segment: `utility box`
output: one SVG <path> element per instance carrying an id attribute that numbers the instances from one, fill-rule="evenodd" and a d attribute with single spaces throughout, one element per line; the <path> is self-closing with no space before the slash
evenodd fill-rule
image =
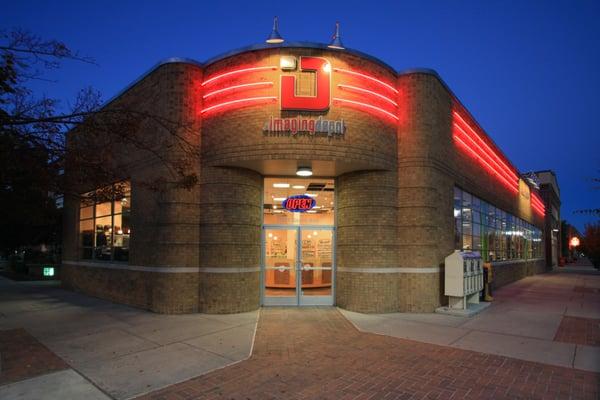
<path id="1" fill-rule="evenodd" d="M 479 252 L 465 252 L 457 250 L 445 258 L 445 295 L 449 297 L 449 308 L 467 310 L 469 304 L 479 304 L 479 293 L 484 289 L 484 278 L 483 261 Z"/>

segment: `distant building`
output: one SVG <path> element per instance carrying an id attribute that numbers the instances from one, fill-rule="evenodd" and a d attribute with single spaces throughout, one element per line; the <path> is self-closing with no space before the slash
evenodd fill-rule
<path id="1" fill-rule="evenodd" d="M 551 170 L 542 170 L 534 173 L 537 178 L 539 186 L 539 191 L 545 206 L 546 213 L 544 229 L 545 245 L 545 254 L 546 262 L 548 267 L 556 267 L 561 254 L 561 227 L 560 208 L 561 204 L 560 197 L 560 190 L 555 172 Z"/>

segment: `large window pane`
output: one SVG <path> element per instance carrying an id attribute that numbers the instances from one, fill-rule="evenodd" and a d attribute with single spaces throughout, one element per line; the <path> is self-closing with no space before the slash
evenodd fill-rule
<path id="1" fill-rule="evenodd" d="M 131 201 L 130 186 L 129 182 L 123 182 L 81 195 L 80 208 L 80 257 L 84 259 L 128 261 L 129 245 L 131 230 L 130 219 Z"/>
<path id="2" fill-rule="evenodd" d="M 533 225 L 456 187 L 454 187 L 454 215 L 455 223 L 454 228 L 455 248 L 467 250 L 480 250 L 485 260 L 490 261 L 536 258 L 542 256 L 542 231 Z"/>
<path id="3" fill-rule="evenodd" d="M 111 215 L 106 217 L 98 218 L 96 220 L 96 239 L 95 258 L 101 260 L 110 260 L 112 256 L 112 219 Z"/>
<path id="4" fill-rule="evenodd" d="M 111 214 L 112 210 L 111 202 L 104 202 L 96 205 L 96 217 L 106 216 Z"/>
<path id="5" fill-rule="evenodd" d="M 81 245 L 84 247 L 89 246 L 93 246 L 93 235 L 94 231 L 93 220 L 86 220 L 80 222 L 80 229 Z"/>
<path id="6" fill-rule="evenodd" d="M 86 219 L 93 218 L 93 204 L 92 206 L 84 207 L 80 209 L 80 220 Z"/>
<path id="7" fill-rule="evenodd" d="M 264 224 L 287 225 L 334 225 L 335 207 L 335 192 L 334 181 L 330 179 L 310 178 L 271 178 L 269 177 L 264 179 L 263 205 L 263 220 Z M 310 210 L 303 212 L 295 212 L 289 211 L 283 207 L 283 203 L 288 197 L 303 195 L 312 197 L 315 201 L 315 206 Z"/>
<path id="8" fill-rule="evenodd" d="M 129 197 L 121 197 L 114 201 L 114 213 L 117 214 L 125 212 L 129 212 L 131 203 L 131 198 Z"/>

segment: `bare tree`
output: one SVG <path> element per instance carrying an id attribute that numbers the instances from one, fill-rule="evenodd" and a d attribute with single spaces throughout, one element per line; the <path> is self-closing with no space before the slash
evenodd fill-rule
<path id="1" fill-rule="evenodd" d="M 87 187 L 98 188 L 123 178 L 123 165 L 130 153 L 140 154 L 161 164 L 167 173 L 160 176 L 152 176 L 137 183 L 153 190 L 180 189 L 192 189 L 198 181 L 196 164 L 199 148 L 198 129 L 181 118 L 166 116 L 135 104 L 117 100 L 104 105 L 99 91 L 90 87 L 82 89 L 68 106 L 53 98 L 38 95 L 29 88 L 34 80 L 45 80 L 49 70 L 59 68 L 62 62 L 68 61 L 95 64 L 95 60 L 72 50 L 60 41 L 43 39 L 29 32 L 18 30 L 0 31 L 0 202 L 2 231 L 0 247 L 14 248 L 28 241 L 42 242 L 45 238 L 39 236 L 40 226 L 59 226 L 51 193 L 80 194 L 75 188 Z M 66 165 L 74 174 L 69 173 L 69 181 L 66 185 L 63 172 Z M 19 230 L 25 233 L 20 237 L 13 233 Z M 119 186 L 112 185 L 110 190 L 119 190 Z M 150 104 L 157 99 L 146 99 Z M 105 193 L 110 197 L 117 194 Z"/>
<path id="2" fill-rule="evenodd" d="M 43 149 L 47 154 L 49 163 L 61 166 L 68 164 L 73 170 L 86 171 L 85 178 L 87 182 L 101 184 L 118 178 L 114 148 L 115 143 L 147 153 L 157 159 L 171 172 L 168 179 L 163 178 L 143 183 L 149 187 L 159 189 L 166 187 L 191 188 L 198 182 L 193 163 L 197 160 L 198 146 L 197 133 L 192 125 L 179 120 L 168 118 L 134 106 L 122 103 L 103 105 L 100 93 L 91 87 L 81 89 L 70 108 L 62 107 L 57 99 L 36 96 L 26 85 L 32 80 L 44 79 L 44 73 L 49 69 L 59 68 L 61 61 L 70 60 L 86 63 L 95 64 L 94 59 L 70 50 L 64 43 L 54 40 L 45 40 L 26 31 L 14 30 L 9 32 L 0 32 L 0 125 L 3 135 L 12 135 L 32 147 Z M 76 152 L 67 152 L 67 131 L 85 130 L 85 138 L 80 139 L 91 146 L 78 146 Z M 161 130 L 162 139 L 159 143 L 148 139 L 144 132 L 145 125 Z M 60 185 L 61 181 L 57 179 L 54 183 L 56 191 L 69 190 Z M 172 149 L 168 157 L 165 148 Z"/>
<path id="3" fill-rule="evenodd" d="M 586 209 L 576 210 L 575 213 L 582 214 L 592 215 L 593 216 L 600 217 L 600 208 L 592 208 L 590 209 Z M 589 178 L 589 182 L 590 180 L 592 184 L 592 190 L 600 190 L 600 186 L 597 185 L 600 184 L 600 177 L 595 177 L 593 178 Z"/>

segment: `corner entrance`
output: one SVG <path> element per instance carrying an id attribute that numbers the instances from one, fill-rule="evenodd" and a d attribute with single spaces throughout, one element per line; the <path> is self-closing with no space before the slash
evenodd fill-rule
<path id="1" fill-rule="evenodd" d="M 333 180 L 321 179 L 275 178 L 265 178 L 264 207 L 262 237 L 262 271 L 261 288 L 263 305 L 272 306 L 334 305 L 335 264 L 334 249 L 335 236 Z M 290 211 L 285 202 L 289 198 L 298 196 L 314 199 L 313 206 L 310 210 L 302 212 Z"/>

